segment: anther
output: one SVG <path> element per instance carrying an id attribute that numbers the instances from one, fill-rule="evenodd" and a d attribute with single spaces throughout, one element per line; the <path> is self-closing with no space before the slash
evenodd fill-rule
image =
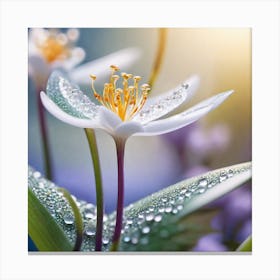
<path id="1" fill-rule="evenodd" d="M 119 68 L 117 66 L 113 65 L 111 65 L 110 68 L 115 71 L 119 71 Z"/>

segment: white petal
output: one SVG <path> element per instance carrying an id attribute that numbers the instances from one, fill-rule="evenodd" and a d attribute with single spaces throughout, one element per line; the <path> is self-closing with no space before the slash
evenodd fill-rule
<path id="1" fill-rule="evenodd" d="M 105 107 L 103 106 L 99 106 L 99 116 L 101 121 L 102 119 L 102 125 L 103 125 L 112 132 L 113 130 L 114 132 L 115 128 L 119 126 L 122 122 L 118 115 L 109 110 Z"/>
<path id="2" fill-rule="evenodd" d="M 143 126 L 139 123 L 134 121 L 131 121 L 127 122 L 122 122 L 115 130 L 113 134 L 113 136 L 117 138 L 126 139 L 136 133 L 143 132 Z"/>
<path id="3" fill-rule="evenodd" d="M 95 60 L 84 64 L 74 69 L 70 72 L 71 79 L 80 84 L 89 84 L 91 81 L 89 77 L 90 73 L 96 75 L 99 80 L 110 75 L 110 65 L 116 65 L 121 68 L 127 68 L 137 60 L 140 56 L 140 50 L 136 48 L 126 48 Z"/>
<path id="4" fill-rule="evenodd" d="M 135 135 L 143 136 L 147 136 L 158 135 L 170 132 L 178 129 L 188 125 L 194 122 L 210 111 L 211 111 L 211 107 L 209 105 L 208 107 L 204 107 L 199 110 L 190 112 L 190 113 L 183 116 L 179 114 L 169 118 L 161 120 L 151 122 L 145 126 L 144 127 L 144 132 L 142 133 L 138 133 Z"/>
<path id="5" fill-rule="evenodd" d="M 42 102 L 45 108 L 53 115 L 60 120 L 71 125 L 84 128 L 102 128 L 98 121 L 94 120 L 77 118 L 66 113 L 57 106 L 43 91 L 40 94 Z"/>
<path id="6" fill-rule="evenodd" d="M 194 106 L 189 109 L 196 109 L 196 107 L 205 106 L 211 105 L 212 107 L 211 111 L 217 107 L 229 97 L 234 91 L 235 90 L 229 90 L 224 92 L 223 92 L 207 99 Z"/>
<path id="7" fill-rule="evenodd" d="M 59 60 L 52 63 L 52 68 L 54 69 L 61 68 L 66 70 L 67 71 L 71 70 L 73 68 L 82 61 L 85 57 L 85 51 L 81 48 L 77 47 L 72 49 L 71 48 L 71 52 L 70 57 L 64 60 L 59 61 Z"/>
<path id="8" fill-rule="evenodd" d="M 87 118 L 92 119 L 96 118 L 97 114 L 97 107 L 78 87 L 72 84 L 66 79 L 63 76 L 61 72 L 55 70 L 51 75 L 48 81 L 47 86 L 47 94 L 55 104 L 61 108 L 65 112 L 75 117 L 82 118 Z"/>
<path id="9" fill-rule="evenodd" d="M 146 136 L 154 135 L 158 135 L 176 130 L 192 123 L 199 119 L 203 116 L 208 113 L 214 109 L 224 101 L 227 97 L 233 93 L 233 91 L 228 91 L 221 93 L 205 100 L 185 111 L 181 113 L 168 118 L 151 122 L 144 126 L 144 132 L 135 134 L 137 135 Z"/>
<path id="10" fill-rule="evenodd" d="M 148 99 L 143 109 L 132 119 L 140 122 L 144 124 L 159 118 L 167 114 L 175 109 L 182 104 L 188 101 L 192 97 L 198 86 L 199 80 L 198 76 L 193 76 L 188 79 L 180 86 L 176 88 L 158 96 L 152 98 L 148 98 Z"/>

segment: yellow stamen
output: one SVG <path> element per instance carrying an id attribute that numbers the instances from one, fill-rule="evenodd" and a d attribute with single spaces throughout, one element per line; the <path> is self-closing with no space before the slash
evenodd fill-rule
<path id="1" fill-rule="evenodd" d="M 46 60 L 47 62 L 51 63 L 57 60 L 63 60 L 69 57 L 70 56 L 70 52 L 68 47 L 64 40 L 62 40 L 60 36 L 49 35 L 43 42 L 37 43 L 37 46 L 40 51 L 42 55 Z"/>
<path id="2" fill-rule="evenodd" d="M 141 86 L 141 90 L 139 90 L 139 82 L 142 78 L 139 76 L 134 76 L 131 74 L 121 73 L 122 81 L 122 88 L 116 88 L 117 81 L 120 77 L 114 73 L 120 70 L 117 66 L 113 65 L 110 67 L 112 71 L 109 83 L 105 83 L 102 95 L 97 93 L 94 87 L 94 81 L 96 80 L 96 76 L 90 75 L 91 80 L 92 78 L 92 88 L 94 96 L 101 104 L 116 114 L 124 121 L 128 121 L 137 113 L 141 110 L 145 103 L 147 99 L 148 93 L 150 89 L 150 85 L 144 84 Z M 134 84 L 130 85 L 129 80 L 133 78 L 133 83 Z"/>

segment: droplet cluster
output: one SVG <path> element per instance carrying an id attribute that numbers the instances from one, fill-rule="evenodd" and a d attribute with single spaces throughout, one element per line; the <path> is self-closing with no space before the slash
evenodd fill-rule
<path id="1" fill-rule="evenodd" d="M 229 169 L 225 169 L 187 180 L 167 188 L 125 208 L 123 220 L 123 225 L 120 246 L 119 250 L 126 251 L 142 251 L 146 248 L 149 250 L 161 250 L 153 244 L 158 244 L 159 239 L 168 240 L 177 231 L 178 221 L 183 215 L 185 206 L 195 197 L 203 194 L 217 185 L 244 171 L 248 170 L 251 166 L 246 166 L 241 168 L 239 167 Z M 41 202 L 48 210 L 66 234 L 70 241 L 74 244 L 76 236 L 75 229 L 75 219 L 71 208 L 64 196 L 54 184 L 43 178 L 39 172 L 29 168 L 28 184 L 30 188 Z M 94 251 L 95 243 L 96 219 L 96 205 L 79 200 L 72 196 L 80 210 L 83 220 L 84 226 L 83 243 L 81 249 L 83 251 Z M 104 215 L 103 242 L 102 251 L 110 251 L 111 239 L 114 232 L 116 213 L 114 212 L 109 215 Z"/>
<path id="2" fill-rule="evenodd" d="M 71 207 L 66 199 L 63 194 L 57 186 L 44 178 L 39 172 L 29 167 L 28 174 L 28 186 L 40 201 L 42 204 L 49 212 L 63 230 L 71 243 L 74 245 L 76 238 L 75 221 L 74 214 Z M 78 199 L 72 195 L 72 197 L 75 202 L 80 210 L 83 219 L 84 229 L 82 251 L 94 251 L 95 243 L 96 219 L 96 206 L 92 204 Z M 108 245 L 109 241 L 105 237 L 103 241 L 104 246 L 103 249 L 104 251 L 108 250 Z M 108 219 L 107 215 L 104 215 L 104 221 L 105 223 Z M 106 228 L 107 227 L 105 224 L 104 235 L 107 233 Z"/>
<path id="3" fill-rule="evenodd" d="M 150 200 L 143 205 L 135 205 L 135 208 L 132 208 L 125 211 L 125 216 L 123 228 L 121 249 L 126 251 L 133 250 L 133 245 L 137 246 L 136 250 L 145 250 L 145 245 L 149 245 L 148 248 L 156 248 L 151 245 L 151 243 L 157 244 L 159 238 L 166 239 L 172 236 L 172 232 L 176 232 L 177 220 L 180 216 L 180 214 L 191 199 L 204 193 L 218 184 L 226 180 L 239 173 L 241 171 L 239 170 L 228 169 L 230 170 L 219 171 L 216 175 L 209 175 L 195 178 L 191 184 L 187 185 L 183 182 L 175 185 L 168 188 L 164 191 L 150 196 Z"/>
<path id="4" fill-rule="evenodd" d="M 91 119 L 95 118 L 97 114 L 97 107 L 82 91 L 77 88 L 74 87 L 69 83 L 70 82 L 62 77 L 59 77 L 59 88 L 62 95 L 73 108 L 82 114 Z"/>
<path id="5" fill-rule="evenodd" d="M 28 181 L 28 185 L 29 187 L 40 201 L 46 208 L 56 221 L 62 228 L 71 242 L 74 244 L 76 237 L 74 221 L 74 215 L 72 210 L 66 199 L 64 197 L 62 192 L 60 192 L 58 188 L 52 183 L 44 179 L 38 171 L 34 171 L 33 169 L 29 168 Z"/>
<path id="6" fill-rule="evenodd" d="M 188 90 L 188 84 L 183 84 L 183 85 L 173 92 L 172 92 L 166 96 L 167 97 L 161 98 L 159 97 L 157 102 L 154 103 L 144 107 L 133 119 L 139 121 L 143 124 L 155 119 L 159 118 L 164 115 L 178 107 L 178 106 L 184 102 L 187 97 L 188 93 L 187 88 Z"/>
<path id="7" fill-rule="evenodd" d="M 62 74 L 56 71 L 51 74 L 51 75 L 48 81 L 46 90 L 48 95 L 55 104 L 65 112 L 75 117 L 86 119 L 92 119 L 96 118 L 97 114 L 97 106 L 81 91 L 78 88 L 71 85 L 69 81 L 62 77 Z"/>

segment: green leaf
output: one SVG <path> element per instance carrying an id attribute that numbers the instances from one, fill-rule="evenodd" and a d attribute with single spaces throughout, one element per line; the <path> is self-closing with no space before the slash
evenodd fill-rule
<path id="1" fill-rule="evenodd" d="M 72 246 L 62 230 L 44 206 L 40 202 L 32 191 L 28 188 L 28 231 L 31 238 L 37 247 L 41 251 L 72 251 Z"/>
<path id="2" fill-rule="evenodd" d="M 193 221 L 193 217 L 200 217 L 209 223 L 211 216 L 211 211 L 207 217 L 207 211 L 202 215 L 203 212 L 195 213 L 194 212 L 242 185 L 245 182 L 251 178 L 251 163 L 245 163 L 229 167 L 216 170 L 181 182 L 151 195 L 136 203 L 125 210 L 125 215 L 124 232 L 120 246 L 120 250 L 127 251 L 166 251 L 189 250 L 195 245 L 197 240 L 203 235 L 211 230 L 206 225 L 204 221 L 203 223 L 198 219 Z"/>
<path id="3" fill-rule="evenodd" d="M 236 251 L 243 252 L 251 252 L 252 250 L 252 236 L 249 236 L 237 249 Z"/>
<path id="4" fill-rule="evenodd" d="M 120 243 L 120 251 L 182 251 L 190 250 L 196 243 L 199 238 L 212 230 L 209 224 L 212 218 L 215 213 L 215 209 L 210 209 L 202 208 L 211 202 L 237 188 L 251 178 L 251 163 L 244 163 L 209 172 L 209 173 L 186 180 L 166 188 L 143 199 L 125 208 L 123 224 L 123 232 Z M 60 191 L 54 184 L 40 176 L 36 171 L 30 169 L 29 174 L 29 186 L 49 212 L 64 232 L 71 244 L 74 244 L 76 236 L 73 213 L 68 201 L 62 197 Z M 84 228 L 83 241 L 81 251 L 94 251 L 95 237 L 96 207 L 89 203 L 77 199 L 72 196 L 78 205 L 83 220 Z M 104 215 L 103 246 L 102 251 L 109 251 L 115 224 L 115 212 L 110 215 Z"/>

